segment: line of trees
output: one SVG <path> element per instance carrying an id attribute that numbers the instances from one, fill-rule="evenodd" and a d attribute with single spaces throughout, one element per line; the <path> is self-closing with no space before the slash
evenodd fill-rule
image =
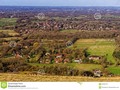
<path id="1" fill-rule="evenodd" d="M 117 48 L 116 46 L 116 48 L 114 52 L 113 53 L 113 57 L 115 58 L 116 62 L 116 66 L 120 65 L 120 37 L 119 36 L 115 38 Z"/>

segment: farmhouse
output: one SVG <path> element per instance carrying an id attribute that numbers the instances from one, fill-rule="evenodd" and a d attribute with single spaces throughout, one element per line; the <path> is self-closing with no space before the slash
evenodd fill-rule
<path id="1" fill-rule="evenodd" d="M 55 63 L 62 63 L 63 59 L 61 54 L 58 54 L 55 59 Z"/>
<path id="2" fill-rule="evenodd" d="M 7 43 L 6 41 L 1 44 L 3 45 L 8 45 L 8 41 Z"/>
<path id="3" fill-rule="evenodd" d="M 88 57 L 90 61 L 91 60 L 99 60 L 103 57 L 99 56 L 93 55 Z"/>
<path id="4" fill-rule="evenodd" d="M 63 55 L 59 54 L 55 57 L 58 58 L 62 58 L 62 56 Z"/>
<path id="5" fill-rule="evenodd" d="M 51 54 L 47 52 L 45 55 L 46 56 L 44 62 L 44 63 L 48 64 L 51 63 L 50 55 Z"/>
<path id="6" fill-rule="evenodd" d="M 47 52 L 45 55 L 48 56 L 51 54 Z"/>
<path id="7" fill-rule="evenodd" d="M 82 59 L 75 59 L 74 62 L 77 63 L 82 63 Z"/>
<path id="8" fill-rule="evenodd" d="M 45 61 L 46 64 L 48 64 L 52 61 L 50 59 L 46 58 Z"/>
<path id="9" fill-rule="evenodd" d="M 64 61 L 64 63 L 69 63 L 71 61 L 67 58 L 65 58 Z"/>
<path id="10" fill-rule="evenodd" d="M 18 52 L 15 54 L 15 58 L 22 58 L 22 54 L 21 56 Z"/>
<path id="11" fill-rule="evenodd" d="M 97 77 L 101 77 L 102 75 L 102 71 L 100 70 L 95 69 L 97 70 L 93 70 L 94 76 Z"/>

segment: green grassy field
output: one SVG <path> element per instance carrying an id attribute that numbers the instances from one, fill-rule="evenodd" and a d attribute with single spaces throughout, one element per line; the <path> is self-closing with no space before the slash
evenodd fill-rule
<path id="1" fill-rule="evenodd" d="M 52 66 L 61 66 L 59 67 L 63 66 L 67 66 L 73 68 L 78 69 L 82 71 L 92 71 L 94 69 L 103 69 L 102 66 L 103 65 L 91 64 L 82 64 L 74 63 L 70 63 L 62 64 L 64 63 L 58 64 L 44 64 L 34 63 L 30 63 L 30 65 L 35 66 L 41 67 L 45 66 L 49 66 L 47 67 Z"/>
<path id="2" fill-rule="evenodd" d="M 115 48 L 116 48 L 115 41 L 114 39 L 81 39 L 77 40 L 73 46 L 70 47 L 77 46 L 77 48 L 88 48 L 88 52 L 92 55 L 96 55 L 103 56 L 105 55 L 107 57 L 108 61 L 113 62 L 111 63 L 115 63 L 115 61 L 112 55 Z"/>
<path id="3" fill-rule="evenodd" d="M 5 26 L 12 26 L 10 25 L 14 26 L 16 24 L 17 18 L 1 18 L 0 21 L 0 27 Z"/>
<path id="4" fill-rule="evenodd" d="M 114 67 L 116 66 L 111 66 L 106 69 L 110 71 L 110 72 L 115 74 L 116 75 L 120 75 L 120 66 Z"/>
<path id="5" fill-rule="evenodd" d="M 2 18 L 1 17 L 0 22 L 16 22 L 17 18 Z"/>

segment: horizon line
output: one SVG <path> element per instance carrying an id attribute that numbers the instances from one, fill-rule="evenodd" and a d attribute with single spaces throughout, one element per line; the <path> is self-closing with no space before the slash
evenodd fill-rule
<path id="1" fill-rule="evenodd" d="M 58 5 L 51 6 L 45 5 L 47 6 L 41 6 L 29 5 L 31 6 L 25 5 L 27 6 L 23 5 L 24 6 L 20 5 L 0 5 L 1 6 L 8 6 L 13 7 L 11 6 L 15 7 L 13 6 L 20 7 L 120 7 L 120 6 L 101 6 L 103 5 L 97 6 L 90 6 L 86 5 L 82 6 L 61 6 L 63 5 L 59 6 L 61 5 L 57 6 Z"/>

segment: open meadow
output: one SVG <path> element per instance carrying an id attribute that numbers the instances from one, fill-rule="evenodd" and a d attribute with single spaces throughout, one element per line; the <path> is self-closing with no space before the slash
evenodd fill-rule
<path id="1" fill-rule="evenodd" d="M 17 19 L 18 18 L 0 18 L 0 28 L 6 26 L 15 26 Z"/>
<path id="2" fill-rule="evenodd" d="M 113 39 L 79 39 L 79 41 L 78 39 L 72 47 L 75 46 L 77 46 L 77 48 L 88 48 L 88 52 L 92 55 L 105 56 L 107 57 L 107 60 L 113 63 L 115 63 L 115 61 L 112 55 L 116 47 L 115 42 L 115 40 Z"/>

